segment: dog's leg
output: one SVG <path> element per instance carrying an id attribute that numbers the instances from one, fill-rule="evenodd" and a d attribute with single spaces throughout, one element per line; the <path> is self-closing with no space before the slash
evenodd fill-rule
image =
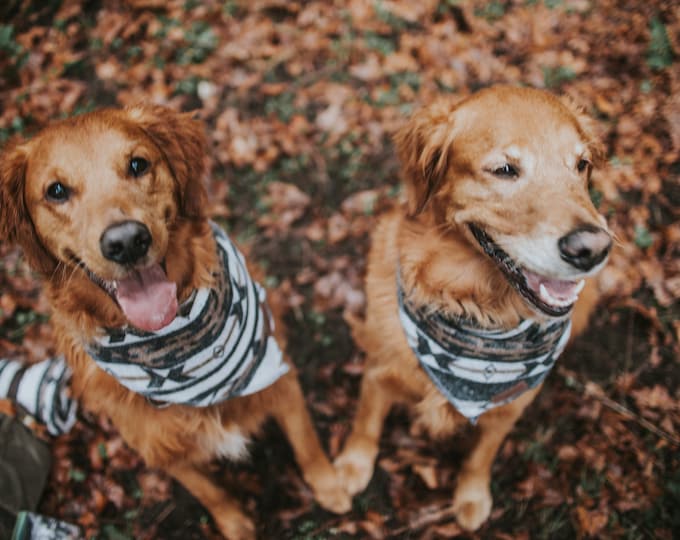
<path id="1" fill-rule="evenodd" d="M 458 523 L 467 530 L 476 530 L 486 521 L 490 513 L 492 505 L 492 498 L 490 490 L 491 467 L 500 446 L 511 429 L 526 407 L 533 399 L 540 388 L 540 386 L 525 393 L 511 403 L 491 410 L 480 417 L 478 424 L 478 439 L 471 453 L 464 462 L 458 475 L 453 501 L 453 507 Z"/>
<path id="2" fill-rule="evenodd" d="M 384 421 L 390 409 L 395 402 L 395 396 L 398 392 L 389 392 L 383 380 L 383 371 L 368 369 L 363 376 L 359 401 L 352 431 L 342 452 L 335 461 L 335 466 L 341 477 L 348 492 L 353 495 L 364 490 L 368 484 L 373 474 L 374 464 L 379 448 L 379 441 Z"/>
<path id="3" fill-rule="evenodd" d="M 185 487 L 211 514 L 220 532 L 229 540 L 253 540 L 255 536 L 255 527 L 251 519 L 242 512 L 239 503 L 214 483 L 208 475 L 193 465 L 180 463 L 166 468 L 166 471 Z"/>
<path id="4" fill-rule="evenodd" d="M 297 462 L 301 470 L 306 483 L 312 488 L 315 498 L 320 505 L 335 513 L 343 513 L 351 510 L 351 499 L 342 485 L 336 471 L 331 464 L 322 448 L 316 432 L 313 425 L 298 381 L 294 373 L 290 373 L 278 381 L 281 403 L 272 413 L 281 427 L 292 447 Z"/>

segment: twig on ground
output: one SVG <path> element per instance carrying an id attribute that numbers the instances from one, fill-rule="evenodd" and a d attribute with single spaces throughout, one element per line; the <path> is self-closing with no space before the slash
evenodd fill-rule
<path id="1" fill-rule="evenodd" d="M 149 529 L 153 530 L 157 529 L 164 520 L 176 509 L 176 504 L 171 501 L 162 508 L 162 509 L 153 519 L 150 524 Z"/>
<path id="2" fill-rule="evenodd" d="M 404 533 L 419 530 L 427 526 L 450 520 L 456 518 L 450 501 L 443 505 L 433 505 L 421 509 L 410 518 L 408 524 L 389 532 L 389 536 L 394 538 L 401 537 Z"/>
<path id="3" fill-rule="evenodd" d="M 605 406 L 621 415 L 634 421 L 647 430 L 675 446 L 680 446 L 680 439 L 674 435 L 665 431 L 618 402 L 613 400 L 604 394 L 598 386 L 596 391 L 591 385 L 587 385 L 579 381 L 575 373 L 560 366 L 557 370 L 558 374 L 565 379 L 569 379 L 568 384 L 574 387 L 581 392 L 588 396 L 595 398 Z"/>

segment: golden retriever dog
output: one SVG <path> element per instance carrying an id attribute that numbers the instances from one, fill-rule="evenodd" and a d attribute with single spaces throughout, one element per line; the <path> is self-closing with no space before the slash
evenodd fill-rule
<path id="1" fill-rule="evenodd" d="M 254 538 L 255 524 L 205 469 L 214 458 L 240 458 L 247 452 L 246 445 L 268 416 L 274 417 L 287 436 L 304 477 L 321 506 L 335 512 L 348 511 L 351 501 L 316 437 L 293 366 L 281 351 L 285 345 L 283 327 L 273 304 L 274 318 L 270 317 L 262 288 L 251 280 L 242 257 L 224 234 L 207 219 L 205 186 L 207 141 L 201 121 L 160 106 L 143 105 L 122 110 L 104 109 L 54 123 L 28 141 L 9 142 L 0 156 L 0 234 L 21 245 L 31 266 L 41 274 L 51 306 L 58 351 L 65 356 L 73 371 L 72 387 L 86 409 L 109 416 L 128 444 L 139 452 L 149 466 L 158 467 L 177 479 L 208 509 L 221 533 L 229 539 Z"/>
<path id="2" fill-rule="evenodd" d="M 451 508 L 462 528 L 476 530 L 486 521 L 491 511 L 490 468 L 503 439 L 540 389 L 543 379 L 570 336 L 581 332 L 597 299 L 594 286 L 583 282 L 603 267 L 612 243 L 605 221 L 590 201 L 588 187 L 591 169 L 601 155 L 588 118 L 572 104 L 543 91 L 500 86 L 486 89 L 460 102 L 444 99 L 421 109 L 395 134 L 396 149 L 403 167 L 406 203 L 380 219 L 372 237 L 365 285 L 367 297 L 365 319 L 350 319 L 355 340 L 367 355 L 356 417 L 350 436 L 335 463 L 351 495 L 364 490 L 372 475 L 383 422 L 393 403 L 406 404 L 416 415 L 414 427 L 437 437 L 449 436 L 468 421 L 476 425 L 476 443 L 459 471 Z"/>

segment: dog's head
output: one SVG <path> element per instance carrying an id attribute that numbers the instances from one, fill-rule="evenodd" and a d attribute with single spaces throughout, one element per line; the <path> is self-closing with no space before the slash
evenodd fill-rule
<path id="1" fill-rule="evenodd" d="M 522 88 L 496 87 L 482 91 L 459 103 L 440 101 L 416 113 L 396 135 L 397 150 L 404 167 L 408 213 L 411 218 L 430 212 L 438 225 L 461 231 L 482 256 L 489 256 L 531 307 L 551 316 L 562 316 L 570 311 L 583 285 L 583 279 L 599 270 L 604 265 L 612 243 L 605 221 L 591 202 L 588 186 L 592 169 L 602 158 L 602 151 L 592 134 L 590 120 L 577 107 L 544 91 Z"/>
<path id="2" fill-rule="evenodd" d="M 166 279 L 165 260 L 172 231 L 183 222 L 204 219 L 205 188 L 203 184 L 207 143 L 201 123 L 187 114 L 180 114 L 163 107 L 149 105 L 120 110 L 106 109 L 86 114 L 52 124 L 29 141 L 8 143 L 0 156 L 0 232 L 4 237 L 21 245 L 30 264 L 47 278 L 83 270 L 92 283 L 104 290 L 116 301 L 130 322 L 143 329 L 154 330 L 166 325 L 175 315 L 177 307 L 176 284 Z"/>

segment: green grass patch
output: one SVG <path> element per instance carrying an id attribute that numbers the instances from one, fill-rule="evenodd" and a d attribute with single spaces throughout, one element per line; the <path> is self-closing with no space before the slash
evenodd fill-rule
<path id="1" fill-rule="evenodd" d="M 386 56 L 396 51 L 397 48 L 396 43 L 394 38 L 381 35 L 374 32 L 367 32 L 364 36 L 364 42 L 367 48 L 377 51 Z"/>
<path id="2" fill-rule="evenodd" d="M 653 238 L 648 229 L 643 225 L 637 225 L 634 230 L 634 240 L 636 245 L 641 249 L 645 249 L 651 246 L 653 242 Z"/>
<path id="3" fill-rule="evenodd" d="M 111 524 L 106 524 L 102 529 L 101 538 L 108 540 L 134 540 L 133 536 L 127 532 L 123 532 L 116 527 L 115 525 Z"/>
<path id="4" fill-rule="evenodd" d="M 191 76 L 184 79 L 180 80 L 175 84 L 174 91 L 175 95 L 196 95 L 198 85 L 202 79 L 196 76 Z"/>
<path id="5" fill-rule="evenodd" d="M 188 42 L 188 46 L 179 50 L 177 54 L 177 63 L 181 65 L 198 64 L 204 62 L 207 57 L 217 47 L 219 40 L 216 33 L 209 24 L 203 21 L 195 21 L 185 33 L 184 38 Z"/>
<path id="6" fill-rule="evenodd" d="M 579 485 L 588 496 L 596 499 L 600 499 L 602 488 L 605 482 L 605 477 L 601 474 L 591 469 L 584 467 L 581 471 Z"/>
<path id="7" fill-rule="evenodd" d="M 166 37 L 171 29 L 177 27 L 181 27 L 182 24 L 180 20 L 161 15 L 157 18 L 161 25 L 160 29 L 155 33 L 154 37 L 161 39 Z"/>
<path id="8" fill-rule="evenodd" d="M 493 22 L 501 18 L 505 15 L 506 11 L 505 3 L 497 0 L 492 0 L 484 3 L 483 7 L 476 8 L 474 12 L 477 17 L 483 18 L 490 22 Z"/>
<path id="9" fill-rule="evenodd" d="M 390 75 L 390 81 L 393 87 L 399 87 L 400 85 L 405 84 L 412 88 L 414 91 L 418 91 L 421 85 L 421 78 L 419 73 L 415 72 L 406 71 Z"/>
<path id="10" fill-rule="evenodd" d="M 18 56 L 23 52 L 23 48 L 14 38 L 14 29 L 12 25 L 0 25 L 0 51 L 1 51 L 7 54 L 12 58 Z"/>
<path id="11" fill-rule="evenodd" d="M 319 523 L 313 520 L 305 520 L 298 526 L 296 531 L 292 537 L 292 540 L 326 540 L 328 537 L 325 535 L 320 533 L 319 529 L 320 525 Z"/>
<path id="12" fill-rule="evenodd" d="M 596 208 L 599 209 L 602 202 L 603 197 L 603 193 L 592 186 L 589 186 L 589 195 L 591 200 Z"/>
<path id="13" fill-rule="evenodd" d="M 24 131 L 27 122 L 25 121 L 28 120 L 20 116 L 15 116 L 12 120 L 9 126 L 0 128 L 0 143 L 4 142 L 11 137 L 15 135 L 22 135 Z"/>
<path id="14" fill-rule="evenodd" d="M 301 112 L 295 107 L 295 94 L 292 92 L 283 92 L 280 94 L 268 98 L 265 104 L 265 113 L 268 115 L 277 115 L 281 121 L 287 123 L 295 113 Z"/>
<path id="15" fill-rule="evenodd" d="M 72 468 L 69 471 L 69 479 L 73 480 L 75 482 L 81 483 L 85 481 L 87 477 L 86 473 L 80 469 Z"/>
<path id="16" fill-rule="evenodd" d="M 551 507 L 543 508 L 538 511 L 536 516 L 539 526 L 535 529 L 536 534 L 535 538 L 541 540 L 552 540 L 558 538 L 573 538 L 575 537 L 569 513 L 569 508 L 565 504 L 557 507 Z"/>
<path id="17" fill-rule="evenodd" d="M 672 48 L 665 25 L 655 16 L 650 22 L 650 41 L 647 52 L 647 65 L 653 69 L 659 70 L 672 66 L 674 56 Z"/>
<path id="18" fill-rule="evenodd" d="M 413 26 L 413 24 L 406 20 L 396 15 L 384 7 L 384 4 L 380 1 L 376 1 L 374 4 L 374 11 L 377 18 L 390 26 L 395 31 L 399 32 L 407 29 Z"/>
<path id="19" fill-rule="evenodd" d="M 18 343 L 22 341 L 28 328 L 34 324 L 48 321 L 50 316 L 38 313 L 34 311 L 26 309 L 17 309 L 11 318 L 5 321 L 0 328 L 0 337 L 4 337 L 9 340 Z"/>
<path id="20" fill-rule="evenodd" d="M 99 443 L 97 446 L 97 450 L 99 455 L 102 459 L 103 460 L 108 460 L 108 455 L 106 447 L 104 443 Z"/>
<path id="21" fill-rule="evenodd" d="M 544 83 L 547 88 L 556 88 L 560 86 L 564 83 L 575 79 L 577 75 L 574 70 L 566 66 L 561 66 L 553 67 L 543 66 L 542 69 L 543 73 Z"/>

